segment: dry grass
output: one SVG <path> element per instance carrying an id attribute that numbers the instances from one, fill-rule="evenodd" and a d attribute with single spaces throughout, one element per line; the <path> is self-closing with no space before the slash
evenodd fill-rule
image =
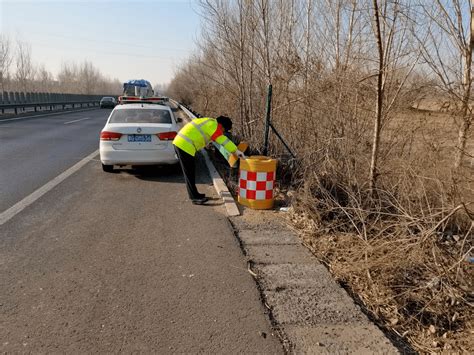
<path id="1" fill-rule="evenodd" d="M 299 227 L 306 242 L 317 256 L 326 263 L 334 276 L 360 298 L 367 308 L 386 328 L 394 331 L 409 341 L 415 349 L 421 352 L 437 352 L 447 350 L 470 352 L 474 349 L 473 306 L 474 301 L 472 291 L 473 270 L 471 265 L 464 261 L 466 244 L 472 244 L 472 234 L 469 242 L 466 235 L 457 241 L 453 239 L 434 236 L 422 239 L 382 237 L 365 241 L 355 234 L 324 234 L 307 227 L 307 218 L 304 214 L 294 213 L 292 217 L 293 224 Z"/>
<path id="2" fill-rule="evenodd" d="M 410 152 L 411 161 L 387 160 L 383 171 L 391 171 L 380 178 L 380 189 L 373 194 L 361 185 L 345 182 L 330 172 L 333 165 L 329 162 L 321 164 L 318 172 L 306 173 L 302 184 L 295 194 L 290 222 L 300 232 L 306 243 L 318 257 L 326 263 L 333 274 L 362 300 L 368 310 L 387 328 L 406 338 L 417 351 L 424 352 L 455 351 L 472 352 L 474 348 L 474 291 L 473 287 L 474 275 L 473 266 L 465 259 L 474 252 L 474 213 L 472 209 L 472 176 L 468 167 L 461 173 L 451 173 L 448 165 L 444 168 L 423 157 L 427 150 L 421 144 Z"/>

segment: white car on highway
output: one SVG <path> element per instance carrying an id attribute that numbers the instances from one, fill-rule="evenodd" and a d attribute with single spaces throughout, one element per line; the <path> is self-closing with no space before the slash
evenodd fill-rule
<path id="1" fill-rule="evenodd" d="M 172 142 L 179 128 L 175 117 L 170 107 L 162 104 L 138 101 L 137 103 L 126 103 L 117 105 L 111 113 L 100 135 L 100 158 L 104 172 L 112 172 L 115 165 L 121 166 L 130 165 L 156 165 L 177 164 L 178 160 Z"/>

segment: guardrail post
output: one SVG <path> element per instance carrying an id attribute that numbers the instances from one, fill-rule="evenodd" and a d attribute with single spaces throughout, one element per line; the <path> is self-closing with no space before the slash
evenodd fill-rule
<path id="1" fill-rule="evenodd" d="M 17 104 L 19 103 L 19 94 L 18 92 L 14 92 L 13 95 L 14 103 Z M 18 108 L 16 107 L 14 108 L 15 114 L 16 116 L 18 113 Z"/>
<path id="2" fill-rule="evenodd" d="M 32 101 L 35 105 L 34 107 L 34 111 L 37 112 L 38 110 L 38 93 L 32 93 Z"/>
<path id="3" fill-rule="evenodd" d="M 9 93 L 5 91 L 3 93 L 3 101 L 5 104 L 9 104 L 10 103 L 9 98 Z M 2 108 L 2 113 L 3 115 L 4 111 Z"/>
<path id="4" fill-rule="evenodd" d="M 34 93 L 34 100 L 33 98 L 35 105 L 36 103 L 35 107 L 35 111 L 37 111 L 39 107 L 40 110 L 41 108 L 39 104 L 39 93 Z"/>
<path id="5" fill-rule="evenodd" d="M 20 98 L 20 103 L 24 104 L 25 103 L 26 103 L 25 93 L 24 92 L 20 92 L 19 96 Z M 24 107 L 22 107 L 22 111 L 25 112 L 26 110 L 26 108 Z"/>
<path id="6" fill-rule="evenodd" d="M 46 95 L 46 102 L 47 102 L 50 104 L 46 106 L 49 106 L 50 110 L 51 111 L 52 111 L 51 98 L 51 94 L 49 93 L 44 94 Z"/>
<path id="7" fill-rule="evenodd" d="M 25 94 L 25 101 L 27 104 L 31 104 L 32 102 L 32 96 L 33 94 L 29 92 L 28 92 L 26 93 Z M 34 106 L 34 110 L 36 113 L 36 109 Z"/>
<path id="8" fill-rule="evenodd" d="M 44 93 L 39 93 L 39 101 L 40 103 L 44 103 L 45 102 L 45 98 Z M 42 112 L 43 106 L 43 105 L 40 105 L 40 109 Z"/>
<path id="9" fill-rule="evenodd" d="M 55 104 L 58 100 L 57 99 L 57 95 L 56 93 L 52 93 L 51 96 L 51 102 L 52 100 Z M 56 109 L 56 105 L 53 105 L 54 109 Z"/>

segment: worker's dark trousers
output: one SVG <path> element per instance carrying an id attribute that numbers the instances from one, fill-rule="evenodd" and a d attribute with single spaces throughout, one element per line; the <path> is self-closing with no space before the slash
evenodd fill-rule
<path id="1" fill-rule="evenodd" d="M 195 157 L 187 153 L 179 148 L 174 146 L 176 152 L 178 156 L 185 180 L 188 193 L 190 199 L 199 199 L 200 195 L 196 188 L 195 181 Z"/>

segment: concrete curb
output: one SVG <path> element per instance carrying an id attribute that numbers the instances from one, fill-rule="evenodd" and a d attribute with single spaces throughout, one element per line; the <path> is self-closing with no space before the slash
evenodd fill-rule
<path id="1" fill-rule="evenodd" d="M 222 199 L 228 215 L 230 217 L 240 216 L 240 211 L 232 195 L 228 189 L 224 181 L 221 177 L 208 155 L 207 151 L 203 150 L 200 152 L 203 156 L 215 189 L 218 194 Z M 196 116 L 183 106 L 174 100 L 169 100 L 176 105 L 191 118 L 196 118 Z"/>

